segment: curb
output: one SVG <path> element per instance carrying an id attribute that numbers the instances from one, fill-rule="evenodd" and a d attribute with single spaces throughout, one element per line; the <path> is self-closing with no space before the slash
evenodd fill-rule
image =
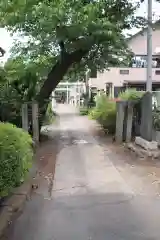
<path id="1" fill-rule="evenodd" d="M 125 147 L 135 154 L 135 155 L 141 159 L 145 160 L 149 159 L 154 160 L 154 159 L 158 159 L 160 158 L 160 154 L 159 150 L 152 151 L 152 150 L 149 151 L 144 149 L 141 147 L 133 143 L 125 143 L 124 146 Z"/>
<path id="2" fill-rule="evenodd" d="M 31 194 L 32 190 L 32 178 L 30 175 L 28 178 L 20 187 L 16 188 L 11 192 L 12 196 L 8 197 L 1 205 L 0 214 L 0 239 L 4 237 L 7 231 L 8 227 L 12 222 L 18 215 L 18 214 L 22 212 L 25 205 L 25 202 L 30 199 Z"/>
<path id="3" fill-rule="evenodd" d="M 37 164 L 35 160 L 34 162 L 34 156 L 33 158 L 33 164 L 30 170 L 26 179 L 22 185 L 18 187 L 13 189 L 11 192 L 11 196 L 8 196 L 5 201 L 1 203 L 0 208 L 0 240 L 2 240 L 6 239 L 5 236 L 7 233 L 8 228 L 12 223 L 22 212 L 24 208 L 26 201 L 30 200 L 31 194 L 33 189 L 33 185 L 34 177 L 36 176 L 37 168 Z M 35 155 L 37 145 L 36 147 L 33 141 L 33 149 Z M 57 114 L 56 119 L 56 123 L 57 125 L 59 119 Z"/>

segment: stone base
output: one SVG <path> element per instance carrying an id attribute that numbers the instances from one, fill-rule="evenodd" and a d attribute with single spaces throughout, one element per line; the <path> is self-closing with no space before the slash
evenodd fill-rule
<path id="1" fill-rule="evenodd" d="M 156 149 L 158 150 L 147 150 L 141 147 L 134 143 L 127 143 L 126 145 L 128 149 L 129 149 L 136 154 L 136 156 L 142 159 L 150 158 L 153 159 L 159 159 L 160 157 L 160 150 Z"/>
<path id="2" fill-rule="evenodd" d="M 139 146 L 148 151 L 154 151 L 158 150 L 158 143 L 156 141 L 152 141 L 150 142 L 140 137 L 136 137 L 135 140 L 135 144 Z"/>

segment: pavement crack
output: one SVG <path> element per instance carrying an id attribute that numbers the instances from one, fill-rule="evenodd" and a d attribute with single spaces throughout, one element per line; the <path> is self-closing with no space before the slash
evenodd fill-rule
<path id="1" fill-rule="evenodd" d="M 124 204 L 128 203 L 128 204 L 132 202 L 133 200 L 134 202 L 135 196 L 128 196 L 130 197 L 120 200 L 113 201 L 113 200 L 101 202 L 100 201 L 90 202 L 86 203 L 85 205 L 81 204 L 76 205 L 72 204 L 74 205 L 69 205 L 65 203 L 60 203 L 60 205 L 58 205 L 59 203 L 57 202 L 54 207 L 54 208 L 59 209 L 65 209 L 67 208 L 69 210 L 86 210 L 94 208 L 98 208 L 104 206 L 108 206 L 106 205 L 112 206 Z"/>
<path id="2" fill-rule="evenodd" d="M 64 190 L 71 189 L 80 188 L 84 188 L 88 186 L 87 184 L 85 185 L 86 184 L 82 185 L 76 185 L 69 188 L 63 187 L 65 188 L 54 189 L 53 192 L 63 191 Z"/>
<path id="3" fill-rule="evenodd" d="M 53 184 L 54 180 L 54 176 L 53 175 L 50 179 L 49 177 L 49 181 L 48 192 L 50 199 L 52 196 Z"/>

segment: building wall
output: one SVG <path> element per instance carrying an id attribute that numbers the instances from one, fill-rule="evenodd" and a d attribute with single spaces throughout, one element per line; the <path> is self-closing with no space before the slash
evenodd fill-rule
<path id="1" fill-rule="evenodd" d="M 137 55 L 147 55 L 147 31 L 144 31 L 142 34 L 138 34 L 133 37 L 128 43 L 129 48 Z M 156 49 L 159 48 L 160 48 L 160 29 L 158 28 L 152 32 L 152 54 L 154 55 L 156 53 Z"/>
<path id="2" fill-rule="evenodd" d="M 104 89 L 106 88 L 106 84 L 107 82 L 111 82 L 113 83 L 113 87 L 116 86 L 123 86 L 124 81 L 136 82 L 140 81 L 145 82 L 146 80 L 146 68 L 110 68 L 109 70 L 105 70 L 104 73 L 99 73 L 97 74 L 97 78 L 93 79 L 90 79 L 89 82 L 90 86 L 95 87 L 99 89 Z M 136 55 L 147 55 L 147 33 L 145 30 L 144 32 L 140 34 L 136 34 L 128 43 L 129 47 L 135 54 Z M 152 41 L 153 45 L 152 47 L 153 51 L 153 55 L 158 54 L 160 55 L 160 52 L 157 52 L 158 50 L 160 51 L 160 28 L 157 28 L 157 29 L 153 31 L 153 37 Z M 153 76 L 152 74 L 153 80 L 153 81 L 158 82 L 160 82 L 160 75 L 154 73 L 158 70 L 160 71 L 160 68 L 153 68 L 152 70 Z M 120 70 L 129 70 L 129 74 L 125 75 L 124 74 L 120 74 Z"/>
<path id="3" fill-rule="evenodd" d="M 90 79 L 90 85 L 91 85 L 100 89 L 105 89 L 106 83 L 108 82 L 112 82 L 113 84 L 114 85 L 119 86 L 123 86 L 123 83 L 126 82 L 137 82 L 142 81 L 143 83 L 146 79 L 146 68 L 110 68 L 109 71 L 104 71 L 104 73 L 102 74 L 97 74 L 97 78 L 93 79 Z M 160 74 L 160 68 L 153 68 L 152 70 L 152 74 L 153 82 L 160 82 L 160 75 L 156 75 L 155 71 L 159 71 L 158 73 Z M 120 74 L 120 70 L 129 70 L 129 74 L 128 75 L 124 75 Z"/>

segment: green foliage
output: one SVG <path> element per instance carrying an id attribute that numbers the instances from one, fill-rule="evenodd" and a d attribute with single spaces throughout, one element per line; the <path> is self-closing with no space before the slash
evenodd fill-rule
<path id="1" fill-rule="evenodd" d="M 113 134 L 115 133 L 116 123 L 116 101 L 111 100 L 106 97 L 106 95 L 102 94 L 97 98 L 96 107 L 91 110 L 89 116 L 90 114 L 90 117 L 96 120 L 102 125 L 104 129 L 107 133 Z M 127 89 L 126 91 L 120 94 L 119 94 L 118 98 L 124 100 L 138 100 L 143 96 L 144 92 L 140 92 L 133 89 Z"/>
<path id="2" fill-rule="evenodd" d="M 0 84 L 0 121 L 9 121 L 12 123 L 18 125 L 16 126 L 21 126 L 21 119 L 20 114 L 22 101 L 17 93 L 17 92 L 9 83 L 5 82 Z"/>
<path id="3" fill-rule="evenodd" d="M 90 112 L 90 116 L 91 118 L 96 120 L 102 125 L 104 129 L 107 133 L 112 134 L 115 132 L 116 116 L 116 103 L 113 101 L 109 100 L 106 96 L 107 95 L 102 95 L 97 98 L 97 102 L 96 107 L 91 110 Z"/>
<path id="4" fill-rule="evenodd" d="M 136 91 L 136 89 L 126 89 L 126 91 L 119 94 L 118 98 L 124 100 L 137 100 L 141 99 L 144 94 L 144 92 L 142 91 Z"/>
<path id="5" fill-rule="evenodd" d="M 0 198 L 8 195 L 12 188 L 13 188 L 19 185 L 24 179 L 28 171 L 31 166 L 32 161 L 33 153 L 31 145 L 32 145 L 32 139 L 27 133 L 11 124 L 7 123 L 0 123 Z"/>
<path id="6" fill-rule="evenodd" d="M 84 106 L 85 107 L 80 107 L 80 115 L 85 116 L 86 114 L 87 116 L 89 112 L 89 108 Z"/>
<path id="7" fill-rule="evenodd" d="M 153 127 L 156 131 L 160 131 L 160 111 L 159 107 L 157 108 L 155 108 L 152 113 L 153 119 Z"/>
<path id="8" fill-rule="evenodd" d="M 17 125 L 19 128 L 21 125 L 21 106 L 23 102 L 27 102 L 31 101 L 35 99 L 37 94 L 39 91 L 42 84 L 40 77 L 37 73 L 37 69 L 35 65 L 36 64 L 31 64 L 30 62 L 26 63 L 23 58 L 18 57 L 13 59 L 8 59 L 8 60 L 0 72 L 0 121 L 7 121 Z"/>
<path id="9" fill-rule="evenodd" d="M 124 34 L 124 30 L 128 30 L 134 26 L 142 26 L 142 19 L 135 17 L 134 13 L 139 5 L 131 0 L 101 0 L 97 1 L 53 0 L 26 0 L 14 0 L 10 1 L 0 1 L 0 27 L 6 27 L 11 33 L 19 35 L 12 49 L 12 60 L 6 64 L 7 74 L 7 80 L 9 80 L 10 87 L 17 91 L 18 98 L 20 97 L 21 101 L 29 101 L 33 99 L 38 99 L 41 112 L 43 112 L 45 102 L 49 97 L 52 91 L 62 79 L 71 81 L 84 79 L 85 73 L 87 69 L 95 69 L 101 72 L 109 66 L 114 66 L 122 62 L 127 65 L 131 56 L 131 52 L 128 48 L 126 38 Z"/>
<path id="10" fill-rule="evenodd" d="M 25 41 L 16 41 L 13 48 L 13 53 L 18 55 L 22 54 L 29 59 L 41 59 L 42 55 L 46 60 L 47 56 L 51 56 L 52 61 L 49 60 L 49 66 L 54 65 L 56 61 L 65 55 L 75 51 L 85 49 L 86 51 L 80 64 L 83 69 L 94 67 L 97 69 L 102 70 L 106 68 L 108 64 L 113 65 L 119 63 L 119 57 L 123 57 L 123 62 L 127 62 L 130 51 L 128 50 L 126 41 L 123 30 L 132 28 L 134 25 L 138 26 L 142 23 L 142 19 L 135 18 L 134 14 L 138 4 L 131 3 L 133 1 L 119 0 L 81 1 L 70 0 L 48 1 L 37 0 L 33 1 L 14 0 L 12 1 L 0 1 L 0 7 L 1 11 L 0 20 L 1 27 L 5 27 L 13 33 L 18 32 L 18 34 L 25 38 Z"/>
<path id="11" fill-rule="evenodd" d="M 36 62 L 30 62 L 29 60 L 27 63 L 23 57 L 17 57 L 12 59 L 8 59 L 8 60 L 4 66 L 5 75 L 6 83 L 10 85 L 12 89 L 15 89 L 17 96 L 18 97 L 23 101 L 29 101 L 33 100 L 39 91 L 41 86 L 43 83 L 38 67 L 35 63 Z"/>

